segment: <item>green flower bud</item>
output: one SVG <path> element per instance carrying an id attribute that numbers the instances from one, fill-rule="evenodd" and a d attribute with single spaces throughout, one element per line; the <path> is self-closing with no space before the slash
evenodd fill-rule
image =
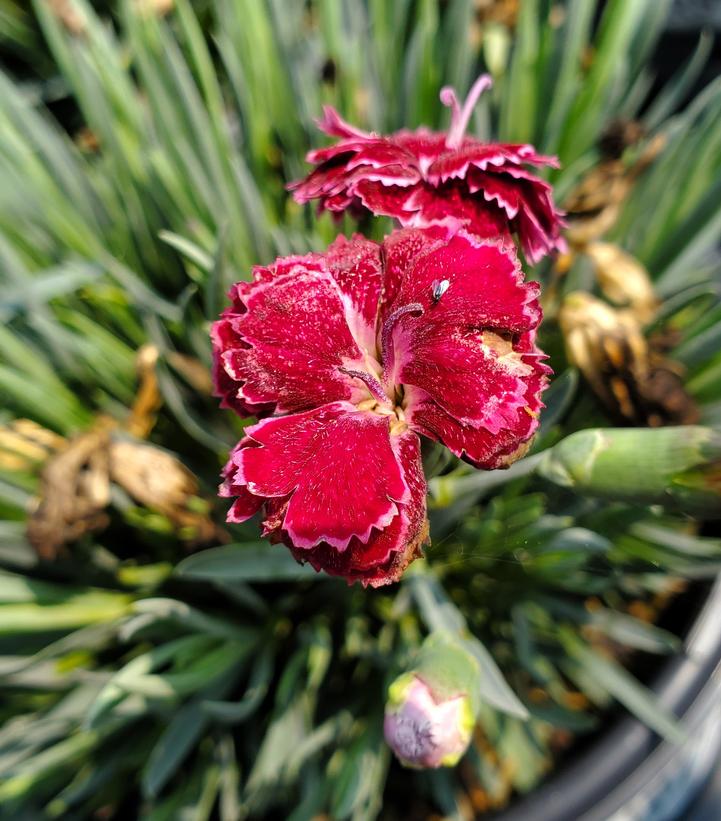
<path id="1" fill-rule="evenodd" d="M 700 425 L 654 429 L 588 429 L 571 435 L 545 453 L 537 469 L 540 474 L 554 483 L 591 495 L 622 501 L 665 505 L 703 518 L 721 517 L 721 432 Z"/>

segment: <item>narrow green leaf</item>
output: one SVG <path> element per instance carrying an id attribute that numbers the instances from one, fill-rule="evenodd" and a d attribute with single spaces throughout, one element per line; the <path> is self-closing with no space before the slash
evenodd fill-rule
<path id="1" fill-rule="evenodd" d="M 578 371 L 574 368 L 570 367 L 552 381 L 550 386 L 543 395 L 545 406 L 541 413 L 539 437 L 540 438 L 562 420 L 565 413 L 569 408 L 577 390 L 579 380 Z"/>
<path id="2" fill-rule="evenodd" d="M 588 623 L 621 644 L 650 653 L 671 653 L 678 650 L 681 643 L 679 638 L 666 630 L 641 621 L 629 615 L 610 610 L 605 609 L 592 612 Z"/>
<path id="3" fill-rule="evenodd" d="M 681 71 L 676 70 L 672 78 L 667 84 L 655 97 L 642 118 L 645 127 L 649 130 L 655 129 L 676 109 L 698 78 L 701 72 L 706 65 L 713 45 L 714 38 L 710 31 L 701 31 L 697 47 L 693 54 Z"/>
<path id="4" fill-rule="evenodd" d="M 260 542 L 245 544 L 235 544 L 203 550 L 181 561 L 176 568 L 176 573 L 181 576 L 212 581 L 274 582 L 312 580 L 326 580 L 326 576 L 320 577 L 307 565 L 299 565 L 287 551 L 276 546 Z"/>
<path id="5" fill-rule="evenodd" d="M 140 600 L 134 603 L 133 608 L 134 612 L 152 615 L 160 619 L 166 619 L 173 620 L 199 632 L 224 638 L 251 643 L 257 640 L 258 633 L 255 629 L 215 616 L 210 615 L 181 601 L 167 598 L 149 598 Z"/>
<path id="6" fill-rule="evenodd" d="M 172 247 L 188 260 L 206 272 L 208 272 L 212 269 L 213 263 L 213 258 L 195 243 L 188 239 L 170 231 L 165 230 L 159 232 L 159 238 Z"/>
<path id="7" fill-rule="evenodd" d="M 574 658 L 584 671 L 589 676 L 642 721 L 666 739 L 678 744 L 682 743 L 686 737 L 683 730 L 673 715 L 663 708 L 652 692 L 616 662 L 605 657 L 593 650 L 569 631 L 564 631 L 561 638 L 566 651 Z"/>
<path id="8" fill-rule="evenodd" d="M 464 640 L 463 644 L 479 663 L 481 669 L 480 688 L 481 701 L 485 701 L 500 711 L 524 720 L 528 719 L 529 713 L 508 684 L 493 658 L 482 643 L 476 637 Z"/>
<path id="9" fill-rule="evenodd" d="M 209 718 L 197 701 L 192 701 L 178 710 L 151 751 L 141 776 L 141 785 L 144 796 L 152 799 L 160 793 L 196 745 L 208 725 Z"/>
<path id="10" fill-rule="evenodd" d="M 273 670 L 273 649 L 267 648 L 258 658 L 252 670 L 246 691 L 240 700 L 236 702 L 209 700 L 202 701 L 202 707 L 208 715 L 229 725 L 243 722 L 259 708 L 269 688 Z"/>
<path id="11" fill-rule="evenodd" d="M 374 818 L 381 807 L 383 789 L 390 757 L 388 748 L 381 740 L 378 728 L 381 723 L 379 716 L 376 724 L 371 725 L 351 747 L 345 751 L 340 773 L 334 780 L 331 804 L 331 816 L 340 820 L 351 817 L 355 819 Z"/>

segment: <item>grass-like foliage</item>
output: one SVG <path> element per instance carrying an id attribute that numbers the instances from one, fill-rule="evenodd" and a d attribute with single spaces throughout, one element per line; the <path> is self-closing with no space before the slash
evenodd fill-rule
<path id="1" fill-rule="evenodd" d="M 669 85 L 647 99 L 654 80 L 649 64 L 670 3 L 656 0 L 523 1 L 513 29 L 503 20 L 478 18 L 473 0 L 173 0 L 122 0 L 106 3 L 1 0 L 2 47 L 15 71 L 0 75 L 0 562 L 0 818 L 240 818 L 337 819 L 406 818 L 432 811 L 461 818 L 535 787 L 571 734 L 590 732 L 617 701 L 669 738 L 678 737 L 677 725 L 624 666 L 634 651 L 669 654 L 679 647 L 678 637 L 648 622 L 687 581 L 712 577 L 719 569 L 721 542 L 700 535 L 696 520 L 718 508 L 721 407 L 721 310 L 717 245 L 721 223 L 721 79 L 687 100 L 708 51 L 707 40 Z M 304 153 L 322 141 L 312 122 L 327 102 L 360 126 L 379 130 L 448 124 L 437 93 L 447 83 L 464 93 L 481 70 L 491 71 L 496 84 L 477 109 L 471 131 L 482 138 L 532 142 L 562 160 L 552 178 L 560 203 L 602 159 L 599 138 L 613 120 L 637 120 L 645 135 L 616 162 L 630 169 L 653 141 L 663 149 L 627 188 L 606 235 L 648 267 L 660 304 L 644 331 L 665 334 L 664 355 L 678 364 L 678 391 L 699 409 L 699 425 L 674 432 L 628 429 L 615 464 L 594 466 L 578 430 L 614 427 L 614 419 L 567 358 L 557 315 L 565 293 L 598 288 L 582 252 L 562 275 L 547 262 L 532 272 L 545 286 L 542 344 L 556 373 L 533 452 L 506 472 L 476 473 L 457 463 L 438 465 L 430 496 L 434 545 L 398 587 L 366 592 L 298 566 L 284 550 L 258 541 L 254 526 L 227 527 L 214 489 L 227 449 L 239 438 L 240 422 L 208 395 L 209 323 L 222 308 L 228 286 L 274 256 L 325 247 L 339 227 L 291 201 L 283 186 L 305 172 Z M 386 688 L 433 629 L 471 636 L 484 675 L 478 741 L 455 771 L 411 773 L 394 764 L 381 736 Z M 57 555 L 39 557 L 27 538 L 27 516 L 51 492 L 69 505 L 97 474 L 63 462 L 53 486 L 41 469 L 87 432 L 100 437 L 96 455 L 149 432 L 158 488 L 186 477 L 184 517 L 134 489 L 122 472 L 137 469 L 140 451 L 114 469 L 101 522 L 53 537 Z M 149 344 L 158 360 L 138 370 L 136 351 Z M 141 393 L 157 386 L 163 401 L 143 410 Z M 360 227 L 378 237 L 385 222 Z"/>

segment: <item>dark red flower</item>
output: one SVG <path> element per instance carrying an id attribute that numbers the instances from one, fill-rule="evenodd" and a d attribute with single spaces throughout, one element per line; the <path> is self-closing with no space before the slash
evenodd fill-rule
<path id="1" fill-rule="evenodd" d="M 346 123 L 332 107 L 326 107 L 319 126 L 326 134 L 340 138 L 334 145 L 309 152 L 306 160 L 316 166 L 308 177 L 289 186 L 299 203 L 319 199 L 320 208 L 339 213 L 348 209 L 393 217 L 406 227 L 442 225 L 452 228 L 463 227 L 483 238 L 517 234 L 525 255 L 533 264 L 552 251 L 566 247 L 560 235 L 561 215 L 554 207 L 550 185 L 528 170 L 525 165 L 558 167 L 557 158 L 538 154 L 531 145 L 483 143 L 464 134 L 474 106 L 481 92 L 490 85 L 490 78 L 485 74 L 474 85 L 462 109 L 452 88 L 445 87 L 441 93 L 441 101 L 453 109 L 451 129 L 447 132 L 433 132 L 424 128 L 414 131 L 403 130 L 389 136 L 363 132 Z"/>
<path id="2" fill-rule="evenodd" d="M 512 245 L 438 229 L 397 231 L 381 244 L 359 237 L 337 239 L 326 253 L 279 259 L 272 266 L 255 268 L 253 282 L 236 284 L 231 291 L 232 305 L 212 327 L 216 390 L 226 407 L 261 418 L 235 448 L 225 469 L 221 495 L 235 498 L 227 520 L 240 523 L 262 509 L 264 535 L 288 545 L 295 557 L 329 573 L 376 586 L 397 580 L 428 538 L 419 433 L 442 442 L 473 465 L 489 469 L 508 465 L 535 431 L 548 369 L 533 341 L 541 316 L 535 283 L 525 283 Z"/>

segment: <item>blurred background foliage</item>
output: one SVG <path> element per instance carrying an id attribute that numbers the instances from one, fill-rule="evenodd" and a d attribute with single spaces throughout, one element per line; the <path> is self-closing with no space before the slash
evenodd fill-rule
<path id="1" fill-rule="evenodd" d="M 690 98 L 712 47 L 706 34 L 689 60 L 659 89 L 651 62 L 669 8 L 666 0 L 522 0 L 292 0 L 123 0 L 90 4 L 81 0 L 0 1 L 0 46 L 7 71 L 0 75 L 0 494 L 0 817 L 192 819 L 425 817 L 433 812 L 464 820 L 534 788 L 576 737 L 592 731 L 617 702 L 670 738 L 679 730 L 632 671 L 648 668 L 649 655 L 678 651 L 680 626 L 719 567 L 721 541 L 705 534 L 703 520 L 719 513 L 721 397 L 721 259 L 721 78 Z M 208 325 L 222 307 L 228 286 L 274 256 L 324 247 L 340 227 L 289 200 L 283 185 L 305 173 L 304 153 L 322 141 L 312 122 L 327 102 L 357 125 L 382 131 L 448 122 L 437 95 L 445 83 L 464 92 L 482 69 L 496 82 L 475 113 L 472 131 L 481 138 L 533 142 L 563 162 L 551 178 L 569 215 L 569 254 L 533 269 L 544 286 L 545 322 L 541 339 L 556 374 L 532 454 L 507 471 L 481 474 L 428 453 L 434 545 L 401 585 L 367 592 L 299 567 L 281 548 L 259 543 L 255 527 L 227 527 L 215 491 L 219 469 L 243 425 L 210 397 Z M 385 689 L 433 629 L 471 635 L 484 672 L 482 713 L 474 745 L 455 771 L 414 774 L 393 763 L 381 737 Z M 577 430 L 620 427 L 626 459 L 586 474 L 575 471 L 587 454 Z M 391 226 L 378 219 L 359 227 L 377 238 Z"/>

